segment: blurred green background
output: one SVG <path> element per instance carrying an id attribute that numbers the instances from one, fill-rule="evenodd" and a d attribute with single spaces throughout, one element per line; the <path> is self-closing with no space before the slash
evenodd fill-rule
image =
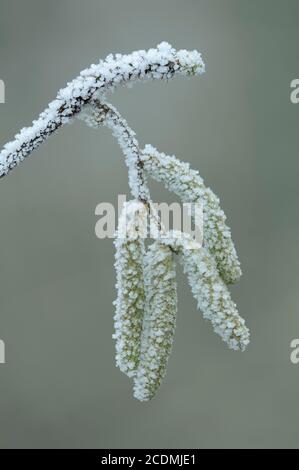
<path id="1" fill-rule="evenodd" d="M 150 143 L 160 150 L 191 162 L 220 197 L 228 218 L 241 260 L 244 273 L 241 282 L 230 290 L 251 330 L 251 343 L 245 354 L 228 350 L 197 311 L 186 281 L 180 271 L 178 325 L 175 345 L 165 381 L 157 397 L 150 403 L 142 404 L 132 398 L 131 382 L 115 368 L 113 343 L 114 253 L 112 240 L 98 240 L 94 233 L 96 204 L 104 201 L 116 203 L 118 194 L 128 193 L 126 170 L 120 150 L 107 128 L 94 131 L 77 122 L 58 133 L 0 184 L 1 231 L 0 294 L 0 336 L 6 343 L 7 364 L 0 366 L 0 448 L 68 447 L 133 448 L 298 447 L 299 410 L 298 405 L 299 367 L 290 363 L 290 341 L 299 336 L 299 293 L 298 140 L 299 107 L 290 103 L 290 81 L 298 77 L 299 4 L 297 0 L 127 0 L 123 1 L 77 0 L 0 0 L 0 78 L 6 82 L 6 104 L 0 105 L 1 146 L 22 127 L 30 123 L 65 84 L 87 66 L 110 53 L 153 47 L 164 39 L 178 48 L 198 49 L 202 52 L 208 70 L 201 78 L 143 85 L 117 91 L 111 99 L 136 131 L 141 144 Z M 157 184 L 152 184 L 154 200 L 176 200 Z"/>

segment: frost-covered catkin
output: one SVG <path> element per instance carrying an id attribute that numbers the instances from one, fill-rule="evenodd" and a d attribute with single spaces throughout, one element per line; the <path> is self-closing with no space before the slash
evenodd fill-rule
<path id="1" fill-rule="evenodd" d="M 116 310 L 114 321 L 115 332 L 113 336 L 116 342 L 116 365 L 126 374 L 131 378 L 134 374 L 139 363 L 140 349 L 140 343 L 145 303 L 144 272 L 143 274 L 145 249 L 144 244 L 144 225 L 146 221 L 146 211 L 143 205 L 136 201 L 130 201 L 125 206 L 119 222 L 117 237 L 115 241 L 116 251 L 116 260 L 115 265 L 117 276 L 117 298 L 115 302 Z"/>
<path id="2" fill-rule="evenodd" d="M 155 241 L 149 248 L 145 258 L 145 276 L 146 298 L 146 306 L 141 343 L 141 353 L 139 366 L 134 381 L 134 397 L 141 401 L 147 401 L 154 397 L 166 372 L 166 367 L 173 343 L 176 323 L 177 303 L 176 277 L 174 256 L 170 248 Z"/>
<path id="3" fill-rule="evenodd" d="M 146 171 L 155 179 L 164 183 L 169 190 L 175 193 L 181 198 L 183 202 L 194 203 L 198 202 L 202 204 L 203 210 L 203 228 L 204 244 L 215 258 L 220 275 L 227 284 L 236 282 L 241 277 L 241 269 L 229 227 L 226 224 L 226 217 L 220 206 L 220 202 L 218 198 L 210 189 L 205 186 L 203 181 L 197 171 L 191 169 L 188 163 L 182 162 L 173 156 L 169 156 L 159 152 L 151 145 L 147 145 L 144 150 L 141 157 Z"/>
<path id="4" fill-rule="evenodd" d="M 213 258 L 205 248 L 194 249 L 190 248 L 189 241 L 181 239 L 180 260 L 187 275 L 192 292 L 197 302 L 198 307 L 202 312 L 204 318 L 210 320 L 215 332 L 221 336 L 231 349 L 238 350 L 244 350 L 249 343 L 249 332 L 245 324 L 244 319 L 239 316 L 236 305 L 231 299 L 229 291 L 218 273 L 216 264 Z"/>

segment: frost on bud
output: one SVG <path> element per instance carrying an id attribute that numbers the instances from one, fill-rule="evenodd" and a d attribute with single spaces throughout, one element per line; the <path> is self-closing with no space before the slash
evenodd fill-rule
<path id="1" fill-rule="evenodd" d="M 210 189 L 205 186 L 203 181 L 198 172 L 190 168 L 190 164 L 182 162 L 174 157 L 166 155 L 157 151 L 154 147 L 147 145 L 142 154 L 142 158 L 146 171 L 156 180 L 164 183 L 167 188 L 179 196 L 183 202 L 201 202 L 203 209 L 203 228 L 204 244 L 216 260 L 218 270 L 225 283 L 229 284 L 237 281 L 241 275 L 241 270 L 240 265 L 232 238 L 230 230 L 226 223 L 226 217 L 220 206 L 220 202 L 218 198 Z"/>
<path id="2" fill-rule="evenodd" d="M 197 302 L 198 308 L 202 311 L 204 318 L 210 320 L 215 332 L 221 336 L 231 349 L 238 350 L 244 350 L 249 343 L 249 332 L 245 324 L 244 319 L 239 316 L 236 305 L 231 299 L 229 291 L 218 273 L 216 264 L 213 258 L 205 248 L 195 249 L 191 249 L 188 245 L 188 239 L 181 243 L 180 260 L 188 279 L 193 294 Z"/>
<path id="3" fill-rule="evenodd" d="M 177 301 L 176 278 L 174 255 L 169 247 L 158 242 L 154 242 L 149 248 L 145 258 L 145 273 L 146 305 L 141 342 L 141 352 L 139 366 L 134 381 L 134 396 L 141 401 L 146 401 L 152 399 L 156 393 L 166 372 L 166 368 L 173 344 L 176 323 Z"/>
<path id="4" fill-rule="evenodd" d="M 126 203 L 120 218 L 115 244 L 116 250 L 116 258 L 115 265 L 117 277 L 117 298 L 115 302 L 116 310 L 114 321 L 115 332 L 113 336 L 116 342 L 116 365 L 126 374 L 131 378 L 134 374 L 139 363 L 140 349 L 140 341 L 145 303 L 145 293 L 143 276 L 145 247 L 144 246 L 144 232 L 146 225 L 147 212 L 145 206 L 141 203 L 137 201 L 131 201 Z"/>

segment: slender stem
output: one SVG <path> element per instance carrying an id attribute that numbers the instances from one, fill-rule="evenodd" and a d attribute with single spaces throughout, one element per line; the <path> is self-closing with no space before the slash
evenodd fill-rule
<path id="1" fill-rule="evenodd" d="M 153 222 L 159 236 L 166 238 L 169 236 L 162 224 L 158 214 L 151 199 L 150 193 L 143 167 L 143 162 L 141 157 L 142 153 L 134 131 L 130 128 L 127 122 L 116 109 L 116 108 L 109 103 L 94 99 L 90 106 L 86 107 L 78 117 L 83 120 L 91 127 L 97 128 L 104 125 L 111 129 L 113 134 L 116 138 L 125 156 L 125 160 L 128 168 L 129 176 L 129 182 L 132 195 L 146 205 L 151 222 Z M 175 253 L 178 252 L 170 245 L 170 249 Z"/>
<path id="2" fill-rule="evenodd" d="M 125 160 L 128 168 L 129 176 L 129 184 L 133 197 L 134 197 L 145 203 L 150 199 L 150 195 L 144 171 L 143 170 L 143 163 L 140 158 L 141 154 L 140 148 L 134 131 L 129 126 L 127 122 L 112 105 L 96 99 L 93 103 L 94 106 L 93 111 L 94 115 L 98 110 L 98 116 L 95 116 L 99 123 L 107 126 L 116 138 L 125 156 Z"/>

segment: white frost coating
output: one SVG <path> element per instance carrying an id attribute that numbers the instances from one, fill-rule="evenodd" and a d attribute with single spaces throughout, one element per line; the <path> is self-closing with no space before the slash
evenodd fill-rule
<path id="1" fill-rule="evenodd" d="M 146 217 L 146 212 L 143 205 L 137 201 L 131 201 L 126 203 L 120 219 L 115 245 L 116 249 L 115 264 L 117 279 L 116 287 L 117 289 L 117 298 L 115 302 L 116 312 L 114 318 L 114 324 L 115 332 L 113 336 L 115 340 L 116 354 L 116 365 L 126 374 L 131 378 L 134 374 L 139 363 L 140 349 L 140 341 L 145 303 L 144 276 L 143 272 L 144 266 L 144 258 L 145 252 L 144 239 L 139 236 L 138 228 L 144 225 L 144 220 Z"/>
<path id="2" fill-rule="evenodd" d="M 142 334 L 141 339 L 141 349 L 139 366 L 134 379 L 134 396 L 141 401 L 146 401 L 152 399 L 156 393 L 166 372 L 166 367 L 172 348 L 176 324 L 177 302 L 176 277 L 174 255 L 168 246 L 163 245 L 158 242 L 154 242 L 149 248 L 145 258 L 145 268 L 144 272 L 145 278 L 146 301 Z"/>
<path id="3" fill-rule="evenodd" d="M 204 244 L 215 258 L 220 275 L 227 284 L 236 282 L 241 277 L 241 270 L 235 247 L 232 239 L 230 230 L 226 223 L 226 217 L 220 206 L 219 198 L 209 189 L 205 186 L 203 181 L 198 172 L 190 168 L 189 163 L 182 162 L 173 156 L 169 156 L 159 152 L 155 148 L 150 145 L 146 145 L 140 157 L 144 165 L 144 169 L 155 179 L 164 183 L 167 188 L 176 194 L 185 202 L 199 202 L 203 205 L 204 223 L 203 230 L 204 240 Z"/>
<path id="4" fill-rule="evenodd" d="M 6 145 L 0 154 L 0 178 L 5 175 L 59 128 L 76 116 L 82 118 L 87 124 L 97 128 L 102 125 L 108 126 L 116 137 L 124 154 L 129 173 L 129 183 L 134 200 L 126 204 L 120 218 L 115 244 L 116 252 L 117 292 L 115 322 L 116 362 L 118 367 L 130 377 L 134 378 L 134 396 L 142 401 L 151 399 L 155 394 L 164 376 L 174 337 L 177 305 L 174 254 L 178 255 L 186 273 L 194 296 L 205 318 L 210 320 L 215 330 L 231 348 L 244 350 L 249 342 L 249 333 L 232 300 L 225 284 L 236 281 L 242 274 L 230 233 L 217 197 L 204 184 L 200 176 L 185 163 L 160 153 L 149 145 L 142 154 L 134 133 L 116 109 L 105 101 L 105 95 L 119 85 L 129 85 L 135 82 L 151 79 L 167 80 L 177 75 L 189 76 L 204 73 L 204 66 L 199 52 L 177 51 L 166 43 L 161 43 L 156 49 L 134 52 L 128 55 L 110 55 L 103 61 L 85 70 L 64 89 L 59 92 L 57 97 L 30 127 L 21 130 L 14 140 Z M 145 172 L 165 183 L 166 187 L 176 193 L 186 202 L 201 202 L 204 208 L 204 224 L 205 244 L 207 248 L 203 248 L 188 235 L 180 232 L 166 232 L 150 197 Z M 144 240 L 147 236 L 148 217 L 151 223 L 152 235 L 158 239 L 145 254 Z"/>
<path id="5" fill-rule="evenodd" d="M 197 306 L 201 311 L 204 318 L 210 320 L 215 332 L 228 344 L 229 348 L 236 350 L 245 350 L 249 342 L 249 333 L 248 329 L 245 325 L 244 319 L 239 316 L 236 305 L 232 300 L 229 292 L 225 284 L 218 273 L 216 264 L 213 258 L 205 248 L 194 248 L 194 241 L 186 233 L 184 237 L 179 233 L 178 237 L 173 236 L 168 240 L 161 239 L 161 242 L 171 246 L 178 251 L 181 263 L 187 276 L 193 295 L 197 301 Z"/>
<path id="6" fill-rule="evenodd" d="M 57 98 L 49 104 L 47 109 L 41 113 L 37 120 L 33 121 L 32 126 L 21 130 L 12 141 L 6 144 L 0 154 L 0 178 L 5 175 L 22 161 L 54 132 L 63 125 L 70 122 L 71 118 L 78 114 L 84 105 L 96 98 L 100 98 L 112 91 L 118 86 L 129 85 L 139 81 L 155 79 L 164 80 L 170 79 L 177 75 L 186 76 L 198 75 L 204 73 L 204 64 L 200 54 L 196 51 L 176 50 L 166 42 L 162 42 L 154 49 L 136 51 L 127 55 L 118 54 L 114 55 L 111 54 L 97 64 L 92 64 L 89 68 L 82 71 L 79 76 L 58 92 Z"/>

